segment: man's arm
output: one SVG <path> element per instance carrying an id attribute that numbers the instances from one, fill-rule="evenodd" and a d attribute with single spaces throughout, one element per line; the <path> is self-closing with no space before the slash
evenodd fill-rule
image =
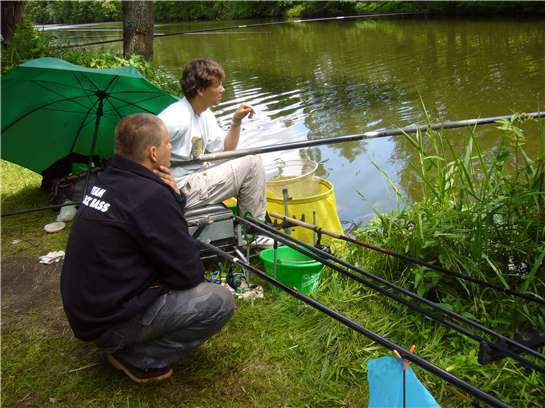
<path id="1" fill-rule="evenodd" d="M 235 112 L 232 120 L 230 129 L 226 136 L 224 140 L 224 150 L 227 151 L 231 150 L 235 150 L 238 144 L 240 135 L 240 130 L 242 119 L 249 115 L 249 118 L 252 118 L 255 113 L 255 111 L 251 105 L 244 103 L 242 103 Z"/>
<path id="2" fill-rule="evenodd" d="M 199 254 L 199 247 L 197 241 L 190 236 L 179 202 L 172 196 L 173 192 L 169 192 L 166 188 L 161 191 L 148 192 L 147 196 L 142 200 L 142 204 L 135 210 L 133 215 L 136 222 L 137 232 L 137 238 L 143 251 L 157 272 L 160 282 L 175 290 L 192 287 L 204 280 L 204 269 Z"/>

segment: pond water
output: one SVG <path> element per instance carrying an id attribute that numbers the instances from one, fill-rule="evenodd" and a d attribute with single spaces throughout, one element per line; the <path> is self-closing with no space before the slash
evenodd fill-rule
<path id="1" fill-rule="evenodd" d="M 154 41 L 154 61 L 179 76 L 184 65 L 191 58 L 205 56 L 221 62 L 226 70 L 224 101 L 214 109 L 221 124 L 227 126 L 234 110 L 242 100 L 251 103 L 257 111 L 254 119 L 244 121 L 240 147 L 246 147 L 345 135 L 384 128 L 399 127 L 423 121 L 422 101 L 430 113 L 433 121 L 455 120 L 541 110 L 545 110 L 545 25 L 543 20 L 485 19 L 366 18 L 362 19 L 283 24 L 159 38 Z M 415 157 L 406 140 L 400 137 L 317 147 L 298 151 L 269 154 L 266 159 L 308 157 L 321 162 L 317 173 L 334 183 L 341 220 L 360 222 L 373 216 L 373 209 L 390 210 L 396 206 L 396 196 L 380 169 L 411 199 L 415 193 L 408 166 Z M 59 37 L 69 37 L 76 42 L 121 37 L 119 26 L 103 25 L 99 30 L 88 27 L 55 31 Z M 241 24 L 237 22 L 202 22 L 156 26 L 156 32 L 185 31 L 200 28 Z M 476 131 L 484 149 L 492 148 L 498 140 L 495 126 L 483 126 Z M 537 154 L 537 123 L 525 126 L 528 138 L 527 149 Z M 464 149 L 463 136 L 468 130 L 446 131 L 460 154 Z M 119 51 L 122 44 L 116 43 L 101 48 Z"/>

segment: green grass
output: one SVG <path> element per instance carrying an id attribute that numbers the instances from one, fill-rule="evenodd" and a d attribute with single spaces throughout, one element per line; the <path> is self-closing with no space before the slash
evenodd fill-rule
<path id="1" fill-rule="evenodd" d="M 4 323 L 2 347 L 2 407 L 30 406 L 149 407 L 185 406 L 189 407 L 365 407 L 368 396 L 366 366 L 368 359 L 390 353 L 369 340 L 286 295 L 274 295 L 268 292 L 265 299 L 238 303 L 234 318 L 220 334 L 206 343 L 189 359 L 177 365 L 173 378 L 164 384 L 153 386 L 137 386 L 102 362 L 94 346 L 75 340 L 63 320 L 62 310 L 53 307 L 30 310 L 22 315 L 11 318 L 7 328 Z M 545 385 L 541 376 L 529 375 L 513 362 L 506 361 L 483 368 L 476 363 L 476 345 L 451 334 L 447 330 L 387 303 L 343 278 L 328 272 L 321 289 L 316 295 L 319 300 L 332 306 L 371 329 L 404 345 L 416 343 L 419 355 L 488 391 L 493 391 L 504 400 L 518 406 L 541 406 L 544 401 L 539 391 Z M 417 372 L 444 407 L 462 407 L 470 405 L 472 399 L 416 367 Z M 90 364 L 97 364 L 88 368 L 70 372 Z"/>
<path id="2" fill-rule="evenodd" d="M 52 210 L 48 210 L 25 214 L 3 217 L 1 221 L 2 229 L 2 257 L 19 256 L 30 256 L 34 257 L 46 254 L 51 251 L 64 250 L 69 232 L 68 228 L 58 233 L 48 234 L 43 229 L 44 225 L 56 221 L 57 213 Z M 2 160 L 0 164 L 1 198 L 1 207 L 2 213 L 6 213 L 29 208 L 38 208 L 48 205 L 47 194 L 39 189 L 41 181 L 41 176 L 29 170 Z"/>
<path id="3" fill-rule="evenodd" d="M 189 359 L 177 365 L 172 380 L 157 386 L 137 386 L 102 362 L 101 358 L 94 346 L 74 339 L 64 317 L 58 293 L 58 284 L 53 283 L 50 300 L 42 301 L 36 295 L 36 306 L 15 314 L 12 307 L 4 309 L 14 299 L 4 296 L 11 288 L 3 286 L 2 355 L 2 407 L 30 406 L 149 407 L 366 407 L 368 398 L 367 360 L 391 353 L 370 340 L 289 296 L 266 291 L 265 299 L 238 303 L 234 318 L 221 333 L 206 343 Z M 533 373 L 508 359 L 485 366 L 477 364 L 478 345 L 327 269 L 315 298 L 379 334 L 403 346 L 416 345 L 418 354 L 463 379 L 515 406 L 540 407 L 545 404 L 543 376 Z M 437 297 L 458 311 L 496 325 L 512 324 L 516 315 L 506 315 L 503 323 L 498 323 L 487 292 L 471 292 L 441 279 L 423 290 L 414 273 L 423 273 L 422 282 L 430 282 L 429 272 L 408 270 L 407 266 L 377 255 L 346 247 L 338 250 L 340 255 L 375 272 L 380 271 L 400 284 Z M 432 206 L 416 203 L 401 214 L 382 214 L 362 232 L 365 237 L 398 250 L 415 248 L 431 239 L 454 239 L 455 235 L 435 234 L 449 222 L 460 209 L 456 206 Z M 65 247 L 68 230 L 58 234 L 46 234 L 41 227 L 56 218 L 55 212 L 47 211 L 3 218 L 2 233 L 3 267 L 10 260 L 36 256 Z M 39 176 L 11 164 L 2 161 L 2 211 L 47 204 L 47 196 L 39 190 Z M 443 407 L 467 407 L 473 402 L 470 397 L 416 366 L 416 372 Z M 542 281 L 540 270 L 534 272 L 530 288 Z M 418 255 L 427 255 L 430 246 L 429 242 Z M 516 304 L 502 301 L 505 309 Z M 454 290 L 442 296 L 445 286 Z M 28 290 L 33 292 L 37 285 L 29 285 Z"/>
<path id="4" fill-rule="evenodd" d="M 19 312 L 13 288 L 2 285 L 2 406 L 131 407 L 367 407 L 367 361 L 391 352 L 296 300 L 267 291 L 265 299 L 239 303 L 233 319 L 221 333 L 203 345 L 191 358 L 177 365 L 172 380 L 157 386 L 137 386 L 102 362 L 94 346 L 74 340 L 65 320 L 58 292 L 58 282 L 50 282 L 50 297 L 44 300 L 35 276 L 31 276 L 29 286 L 18 289 L 29 292 L 36 305 Z M 490 156 L 480 152 L 475 136 L 470 134 L 464 157 L 455 157 L 447 139 L 434 132 L 430 138 L 418 135 L 411 140 L 416 156 L 414 174 L 422 189 L 420 200 L 395 213 L 381 214 L 358 232 L 364 239 L 497 283 L 535 294 L 544 294 L 544 193 L 543 158 L 530 159 L 523 151 L 524 138 L 513 123 L 503 123 L 504 143 Z M 478 345 L 326 269 L 323 282 L 315 298 L 404 347 L 415 343 L 419 355 L 514 406 L 545 407 L 545 377 L 524 369 L 514 361 L 504 360 L 482 367 L 476 361 Z M 507 333 L 533 326 L 544 329 L 543 309 L 525 305 L 484 290 L 356 248 L 344 248 L 340 255 L 392 280 Z M 27 260 L 65 247 L 70 227 L 57 234 L 46 234 L 42 226 L 55 220 L 56 212 L 46 211 L 2 218 L 2 267 Z M 40 176 L 14 165 L 1 161 L 2 212 L 47 205 L 47 195 L 39 190 Z M 470 397 L 419 368 L 414 369 L 443 407 L 468 407 L 473 402 Z M 114 62 L 92 57 L 86 63 L 104 66 Z M 21 278 L 30 273 L 21 266 Z M 516 269 L 508 273 L 510 262 Z"/>

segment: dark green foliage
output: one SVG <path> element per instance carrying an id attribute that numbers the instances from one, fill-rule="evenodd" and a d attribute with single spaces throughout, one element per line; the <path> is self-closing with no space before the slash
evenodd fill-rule
<path id="1" fill-rule="evenodd" d="M 61 58 L 72 63 L 93 68 L 111 68 L 125 66 L 132 66 L 139 70 L 147 79 L 171 94 L 180 95 L 178 79 L 172 75 L 148 62 L 141 55 L 134 55 L 126 59 L 108 52 L 96 53 L 79 50 L 64 50 L 54 46 L 51 38 L 46 37 L 34 28 L 28 17 L 24 17 L 18 26 L 11 44 L 7 49 L 2 52 L 2 74 L 28 60 L 43 57 L 52 57 Z"/>
<path id="2" fill-rule="evenodd" d="M 498 2 L 476 1 L 420 2 L 391 1 L 387 2 L 336 1 L 287 1 L 155 1 L 155 22 L 173 22 L 180 21 L 271 18 L 329 17 L 333 16 L 389 12 L 418 12 L 442 15 L 508 15 L 536 15 L 545 13 L 545 2 Z M 42 24 L 53 23 L 85 23 L 122 20 L 120 1 L 106 0 L 104 1 L 29 1 L 25 13 L 31 17 L 34 22 Z"/>
<path id="3" fill-rule="evenodd" d="M 23 16 L 18 25 L 12 40 L 8 48 L 2 50 L 1 56 L 2 74 L 15 66 L 29 59 L 37 58 L 50 55 L 52 51 L 51 43 L 42 34 L 35 30 L 29 17 Z"/>
<path id="4" fill-rule="evenodd" d="M 36 23 L 42 24 L 59 23 L 67 23 L 69 24 L 121 20 L 121 2 L 112 0 L 104 0 L 102 1 L 28 1 L 25 12 Z"/>
<path id="5" fill-rule="evenodd" d="M 252 1 L 240 1 L 224 2 L 220 1 L 212 2 L 191 1 L 187 2 L 169 1 L 156 2 L 155 8 L 156 22 L 170 22 L 192 20 L 238 19 L 247 18 L 256 18 L 281 17 L 292 2 L 286 1 L 274 2 Z"/>
<path id="6" fill-rule="evenodd" d="M 129 58 L 125 58 L 109 53 L 87 53 L 79 51 L 71 51 L 69 52 L 58 53 L 58 57 L 72 63 L 93 68 L 113 68 L 127 66 L 131 66 L 135 68 L 150 81 L 167 92 L 176 95 L 180 94 L 179 82 L 178 78 L 147 61 L 140 55 L 133 55 Z"/>

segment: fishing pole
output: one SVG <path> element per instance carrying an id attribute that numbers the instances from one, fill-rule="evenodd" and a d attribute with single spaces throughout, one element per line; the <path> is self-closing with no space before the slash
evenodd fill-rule
<path id="1" fill-rule="evenodd" d="M 255 229 L 261 232 L 268 234 L 278 241 L 323 264 L 341 273 L 358 282 L 363 284 L 435 321 L 445 325 L 479 343 L 481 347 L 486 346 L 497 350 L 504 355 L 510 357 L 526 367 L 545 374 L 545 368 L 530 361 L 508 349 L 503 343 L 508 343 L 513 347 L 523 350 L 543 360 L 545 357 L 534 350 L 516 341 L 510 339 L 462 316 L 415 294 L 390 282 L 342 260 L 326 252 L 322 251 L 292 237 L 282 234 L 285 240 L 275 234 L 276 232 Z M 386 285 L 447 315 L 450 319 L 461 321 L 496 337 L 499 344 L 494 344 L 483 337 L 451 321 L 426 310 L 415 304 L 400 297 L 377 285 L 365 280 L 354 274 L 331 263 L 329 259 Z M 247 224 L 254 228 L 254 224 Z"/>
<path id="2" fill-rule="evenodd" d="M 412 125 L 402 128 L 394 128 L 376 131 L 369 131 L 364 133 L 328 138 L 287 143 L 251 148 L 242 149 L 202 155 L 196 159 L 186 160 L 171 159 L 171 167 L 190 165 L 193 164 L 201 164 L 206 162 L 232 159 L 248 155 L 258 154 L 281 151 L 328 144 L 332 144 L 371 139 L 395 136 L 425 131 L 431 130 L 448 129 L 489 124 L 501 120 L 511 120 L 516 117 L 521 118 L 539 118 L 545 116 L 545 111 L 527 113 L 470 119 L 440 123 L 436 123 L 429 125 Z M 1 217 L 48 209 L 52 207 L 43 207 L 34 209 L 24 210 L 1 214 Z"/>
<path id="3" fill-rule="evenodd" d="M 270 212 L 269 216 L 279 219 L 292 225 L 297 226 L 312 230 L 319 234 L 325 234 L 331 237 L 351 243 L 391 256 L 438 271 L 445 274 L 457 277 L 464 280 L 468 281 L 514 296 L 545 305 L 545 301 L 532 295 L 517 292 L 510 289 L 475 278 L 469 275 L 458 273 L 443 267 L 429 263 L 420 259 L 416 258 L 393 251 L 389 249 L 379 247 L 374 245 L 342 234 L 327 230 L 317 226 L 274 212 Z"/>
<path id="4" fill-rule="evenodd" d="M 449 121 L 441 123 L 436 123 L 428 125 L 411 125 L 401 128 L 395 128 L 365 132 L 365 133 L 318 139 L 272 145 L 206 154 L 204 154 L 197 158 L 189 160 L 182 160 L 172 159 L 171 162 L 172 167 L 189 165 L 221 160 L 232 159 L 252 154 L 258 154 L 288 150 L 321 145 L 373 139 L 402 135 L 432 130 L 449 129 L 483 125 L 488 124 L 502 120 L 511 120 L 515 118 L 536 118 L 545 117 L 545 111 L 480 118 L 476 118 L 456 121 Z"/>
<path id="5" fill-rule="evenodd" d="M 429 372 L 495 407 L 511 407 L 499 399 L 462 380 L 445 370 L 424 359 L 386 338 L 379 335 L 336 311 L 301 293 L 274 279 L 259 269 L 224 251 L 205 241 L 200 241 L 201 245 L 229 262 L 239 266 L 250 271 L 269 283 L 283 290 L 291 296 L 296 298 L 352 329 L 391 350 L 396 350 L 400 355 Z"/>
<path id="6" fill-rule="evenodd" d="M 27 209 L 16 210 L 8 212 L 5 212 L 1 213 L 1 217 L 11 216 L 16 215 L 28 213 L 32 212 L 36 212 L 51 209 L 59 209 L 66 206 L 77 206 L 81 205 L 82 201 L 79 201 L 75 202 L 66 202 L 62 204 L 50 205 L 46 206 Z"/>
<path id="7" fill-rule="evenodd" d="M 544 361 L 545 361 L 545 356 L 526 346 L 508 338 L 480 324 L 462 316 L 427 299 L 405 289 L 387 280 L 349 263 L 324 250 L 315 247 L 305 242 L 277 230 L 271 225 L 251 217 L 244 218 L 236 217 L 239 221 L 264 234 L 269 235 L 283 243 L 321 262 L 324 258 L 326 260 L 331 260 L 345 267 L 356 271 L 361 274 L 402 293 L 424 303 L 429 306 L 450 316 L 455 319 L 471 325 L 476 328 L 508 342 L 512 345 L 521 349 Z M 336 265 L 332 268 L 344 274 L 343 270 L 338 270 Z M 483 337 L 473 337 L 477 340 L 483 340 Z M 539 369 L 544 372 L 544 368 Z"/>
<path id="8" fill-rule="evenodd" d="M 502 345 L 490 343 L 484 338 L 456 324 L 427 311 L 418 306 L 391 293 L 385 289 L 361 278 L 331 262 L 332 261 L 374 280 L 425 304 L 430 307 L 445 314 L 454 320 L 461 321 L 498 339 L 545 362 L 545 356 L 526 346 L 494 331 L 476 322 L 462 316 L 450 310 L 411 292 L 387 280 L 349 263 L 313 246 L 283 233 L 277 231 L 272 227 L 265 223 L 255 219 L 243 218 L 236 216 L 237 220 L 259 232 L 272 237 L 280 242 L 325 265 L 397 301 L 425 315 L 430 318 L 448 326 L 474 340 L 478 342 L 487 342 L 489 346 L 498 350 L 527 367 L 545 374 L 545 368 L 530 361 L 509 350 Z"/>
<path id="9" fill-rule="evenodd" d="M 304 23 L 309 22 L 325 21 L 351 19 L 365 18 L 412 15 L 420 15 L 421 13 L 412 12 L 414 13 L 392 13 L 370 14 L 345 16 L 329 17 L 323 18 L 303 19 L 289 20 L 269 22 L 263 23 L 243 24 L 212 28 L 197 29 L 193 30 L 168 33 L 161 33 L 153 34 L 153 38 L 159 38 L 180 35 L 186 35 L 224 31 L 234 29 L 240 29 L 251 28 L 284 24 Z M 76 48 L 93 45 L 99 45 L 118 42 L 122 42 L 123 38 L 119 39 L 105 40 L 87 43 L 61 46 L 58 48 L 65 49 Z"/>

